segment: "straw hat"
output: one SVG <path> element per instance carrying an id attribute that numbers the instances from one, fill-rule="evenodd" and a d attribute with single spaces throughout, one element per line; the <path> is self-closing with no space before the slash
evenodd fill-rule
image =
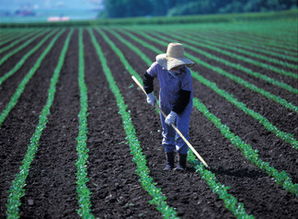
<path id="1" fill-rule="evenodd" d="M 166 69 L 169 70 L 180 65 L 187 65 L 189 66 L 194 64 L 194 62 L 184 57 L 184 49 L 182 44 L 180 43 L 169 43 L 167 48 L 167 52 L 164 54 L 160 54 L 156 56 L 156 60 L 158 64 L 159 64 Z"/>

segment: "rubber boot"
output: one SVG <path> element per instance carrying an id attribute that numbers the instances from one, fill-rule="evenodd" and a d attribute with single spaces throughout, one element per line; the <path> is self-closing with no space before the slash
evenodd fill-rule
<path id="1" fill-rule="evenodd" d="M 178 171 L 182 171 L 186 170 L 186 164 L 187 158 L 187 154 L 179 154 L 179 162 L 176 168 L 174 169 Z"/>
<path id="2" fill-rule="evenodd" d="M 165 152 L 166 158 L 166 165 L 164 169 L 165 170 L 172 170 L 174 168 L 175 152 L 167 152 L 166 154 Z"/>

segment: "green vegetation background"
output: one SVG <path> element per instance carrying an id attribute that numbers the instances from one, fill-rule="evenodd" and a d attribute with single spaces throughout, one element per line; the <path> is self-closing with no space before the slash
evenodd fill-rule
<path id="1" fill-rule="evenodd" d="M 174 16 L 185 15 L 204 14 L 227 13 L 257 12 L 278 11 L 298 8 L 298 0 L 141 0 L 103 0 L 104 10 L 100 13 L 100 17 L 109 18 L 137 17 L 146 16 Z"/>

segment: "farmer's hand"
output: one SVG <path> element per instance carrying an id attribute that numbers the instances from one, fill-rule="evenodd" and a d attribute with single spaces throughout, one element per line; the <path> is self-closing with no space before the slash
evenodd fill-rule
<path id="1" fill-rule="evenodd" d="M 171 125 L 175 123 L 177 117 L 177 113 L 176 113 L 173 111 L 171 111 L 169 115 L 168 113 L 168 115 L 165 119 L 165 123 L 169 125 Z"/>
<path id="2" fill-rule="evenodd" d="M 147 103 L 148 103 L 153 106 L 154 106 L 156 99 L 155 101 L 155 97 L 152 91 L 151 93 L 147 94 Z"/>
<path id="3" fill-rule="evenodd" d="M 147 94 L 147 103 L 153 106 L 154 106 L 156 100 L 154 95 L 152 91 L 151 93 Z"/>

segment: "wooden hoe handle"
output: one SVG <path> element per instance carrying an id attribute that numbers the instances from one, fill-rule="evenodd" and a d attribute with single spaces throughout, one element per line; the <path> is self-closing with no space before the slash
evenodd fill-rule
<path id="1" fill-rule="evenodd" d="M 205 167 L 209 168 L 209 167 L 202 157 L 199 154 L 190 143 L 183 135 L 180 131 L 176 126 L 172 124 L 172 126 L 174 129 L 178 134 L 184 141 L 193 152 L 199 160 L 203 163 Z M 143 87 L 140 82 L 139 82 L 135 76 L 132 76 L 132 78 L 135 82 L 142 90 L 145 94 L 146 94 L 146 93 Z M 162 111 L 159 105 L 158 104 L 156 105 L 164 117 L 166 118 L 166 114 Z"/>

